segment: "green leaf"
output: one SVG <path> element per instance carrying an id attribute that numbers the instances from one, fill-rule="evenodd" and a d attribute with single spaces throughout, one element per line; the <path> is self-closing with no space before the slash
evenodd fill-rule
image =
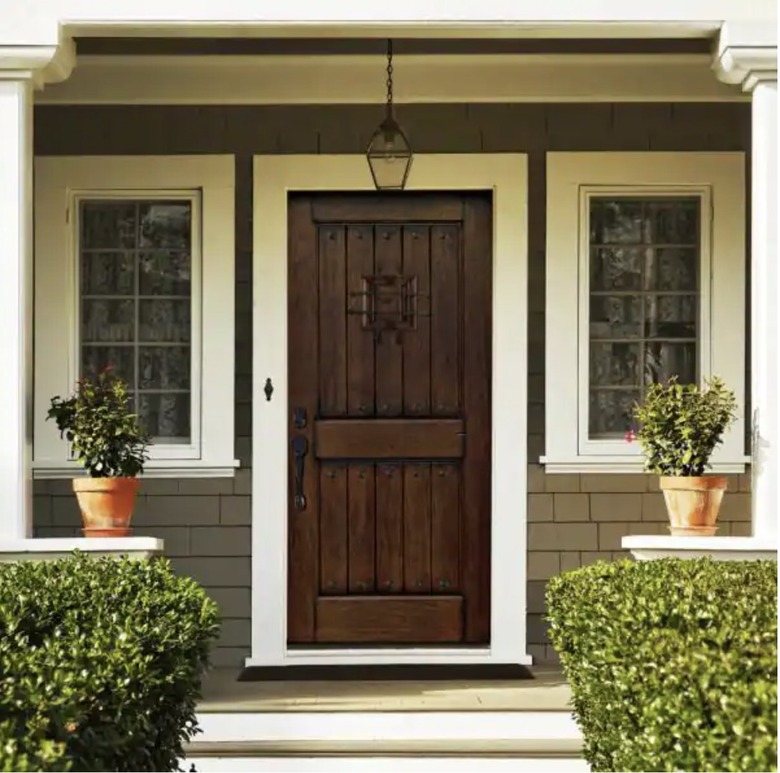
<path id="1" fill-rule="evenodd" d="M 571 687 L 574 712 L 584 739 L 584 755 L 594 771 L 777 771 L 777 565 L 775 561 L 717 562 L 708 559 L 688 560 L 667 559 L 656 561 L 599 563 L 552 578 L 547 589 L 549 636 L 559 655 Z"/>
<path id="2" fill-rule="evenodd" d="M 76 392 L 66 400 L 58 396 L 52 398 L 47 418 L 54 420 L 62 436 L 70 442 L 76 459 L 92 477 L 134 477 L 142 472 L 148 456 L 148 447 L 152 439 L 140 426 L 137 415 L 131 412 L 129 393 L 125 383 L 109 371 L 103 370 L 94 379 L 82 378 L 77 384 Z"/>
<path id="3" fill-rule="evenodd" d="M 176 770 L 185 744 L 198 732 L 195 709 L 211 646 L 219 632 L 217 606 L 191 578 L 175 576 L 168 560 L 94 559 L 77 554 L 70 558 L 51 562 L 23 562 L 0 565 L 0 771 L 155 771 Z"/>
<path id="4" fill-rule="evenodd" d="M 644 453 L 646 470 L 660 475 L 681 476 L 702 476 L 709 466 L 709 461 L 714 450 L 722 441 L 723 435 L 736 418 L 736 401 L 733 391 L 726 388 L 722 380 L 716 377 L 707 381 L 703 390 L 694 384 L 680 385 L 675 375 L 665 384 L 656 383 L 648 387 L 644 401 L 634 405 L 634 416 L 640 425 L 636 434 Z"/>

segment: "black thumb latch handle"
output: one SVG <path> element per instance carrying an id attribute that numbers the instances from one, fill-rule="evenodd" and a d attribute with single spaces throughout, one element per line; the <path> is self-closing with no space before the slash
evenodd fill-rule
<path id="1" fill-rule="evenodd" d="M 294 462 L 294 506 L 297 511 L 302 511 L 306 509 L 306 498 L 304 494 L 304 465 L 305 459 L 308 449 L 308 442 L 305 436 L 299 435 L 292 438 L 292 447 Z"/>

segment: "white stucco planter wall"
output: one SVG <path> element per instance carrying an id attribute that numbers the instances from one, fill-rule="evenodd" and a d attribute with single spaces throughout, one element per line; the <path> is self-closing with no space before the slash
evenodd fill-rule
<path id="1" fill-rule="evenodd" d="M 703 557 L 710 557 L 714 560 L 724 561 L 777 560 L 777 546 L 766 539 L 751 537 L 685 537 L 665 535 L 631 535 L 622 538 L 622 548 L 630 550 L 636 560 L 649 560 L 665 558 L 674 558 L 693 559 Z"/>
<path id="2" fill-rule="evenodd" d="M 89 538 L 44 538 L 5 540 L 0 540 L 0 563 L 27 560 L 52 560 L 66 558 L 76 550 L 95 557 L 113 556 L 118 558 L 126 556 L 135 559 L 148 559 L 163 554 L 164 541 L 155 537 L 133 537 Z"/>

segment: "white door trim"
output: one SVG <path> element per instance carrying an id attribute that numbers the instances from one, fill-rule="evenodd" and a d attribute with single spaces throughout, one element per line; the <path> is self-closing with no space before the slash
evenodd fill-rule
<path id="1" fill-rule="evenodd" d="M 527 247 L 527 157 L 523 154 L 430 154 L 415 157 L 407 188 L 413 190 L 493 190 L 493 309 L 491 615 L 491 643 L 486 648 L 457 648 L 288 649 L 286 639 L 287 611 L 287 499 L 288 495 L 287 400 L 287 269 L 288 249 L 287 200 L 289 191 L 373 190 L 365 157 L 357 155 L 310 155 L 258 156 L 254 157 L 253 307 L 252 650 L 246 666 L 371 663 L 532 663 L 526 647 L 526 573 Z M 269 376 L 275 386 L 272 399 L 267 401 L 263 388 Z"/>

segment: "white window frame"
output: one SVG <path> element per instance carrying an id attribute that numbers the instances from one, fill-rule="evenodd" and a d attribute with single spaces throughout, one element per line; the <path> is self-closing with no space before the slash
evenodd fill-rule
<path id="1" fill-rule="evenodd" d="M 35 159 L 35 355 L 33 469 L 35 478 L 57 478 L 78 476 L 81 467 L 70 456 L 67 442 L 61 439 L 54 423 L 45 419 L 52 395 L 70 395 L 79 370 L 80 331 L 79 327 L 80 291 L 77 229 L 79 200 L 179 198 L 193 202 L 192 299 L 191 444 L 152 444 L 144 475 L 148 477 L 232 477 L 238 464 L 234 457 L 234 295 L 234 211 L 235 203 L 234 160 L 232 156 L 84 156 L 80 157 L 40 157 Z"/>
<path id="2" fill-rule="evenodd" d="M 698 196 L 701 200 L 701 231 L 698 366 L 700 381 L 717 374 L 734 390 L 741 413 L 713 457 L 713 470 L 722 473 L 743 472 L 749 459 L 745 454 L 745 225 L 745 155 L 741 152 L 584 152 L 547 154 L 547 181 L 545 455 L 540 460 L 548 473 L 577 473 L 581 472 L 636 473 L 644 470 L 640 445 L 616 439 L 592 439 L 588 437 L 589 372 L 589 200 L 594 196 Z"/>

